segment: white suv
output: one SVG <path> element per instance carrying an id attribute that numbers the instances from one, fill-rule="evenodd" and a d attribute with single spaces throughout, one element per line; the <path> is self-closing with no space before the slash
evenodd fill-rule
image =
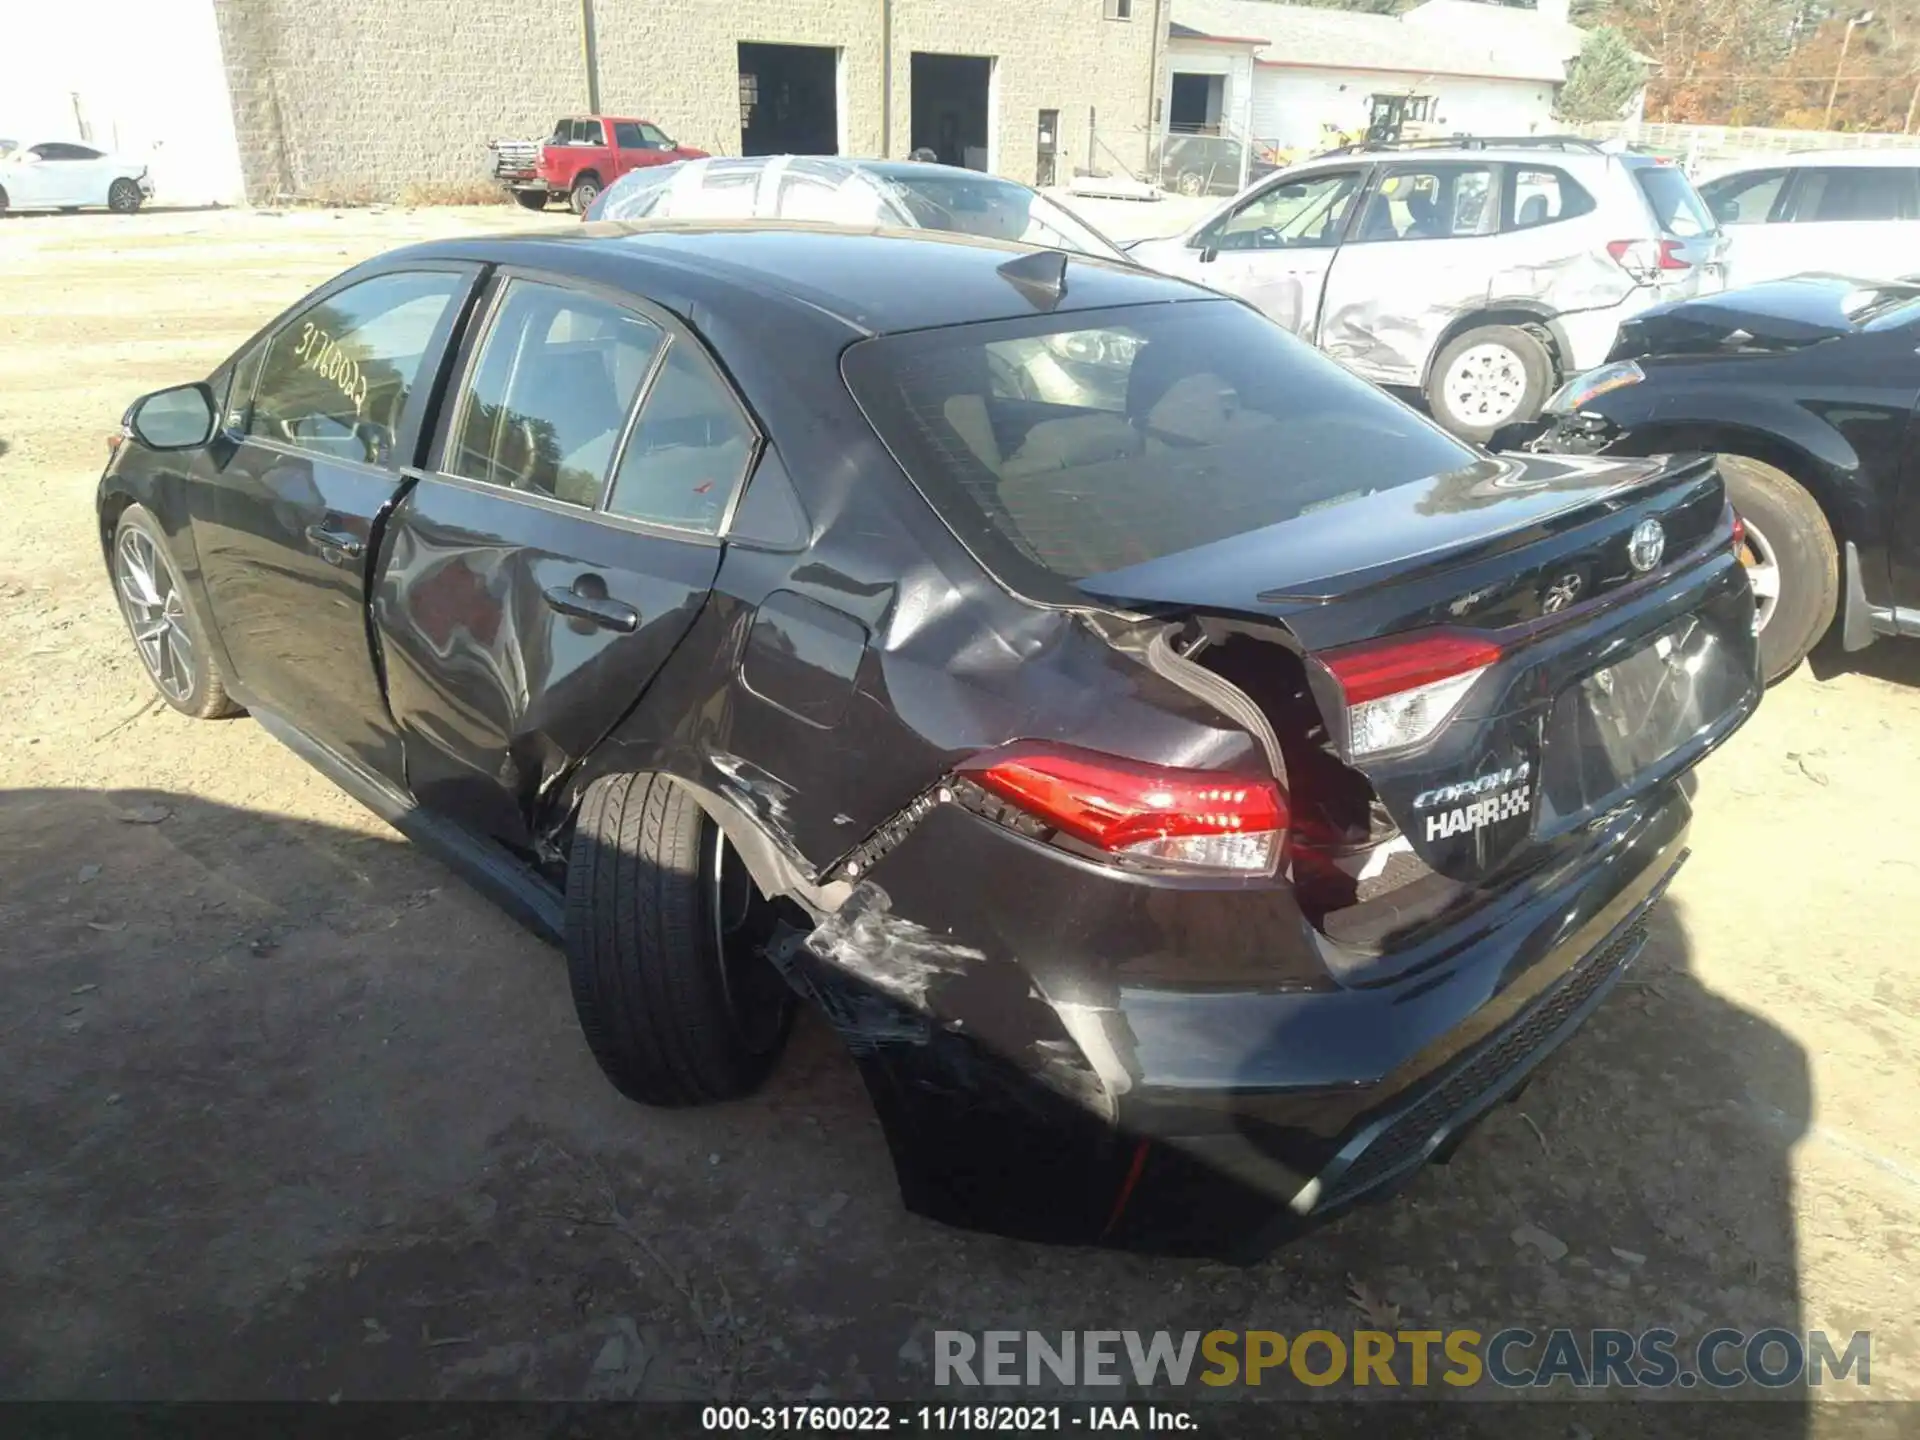
<path id="1" fill-rule="evenodd" d="M 1422 389 L 1436 418 L 1462 436 L 1483 441 L 1502 425 L 1531 418 L 1561 379 L 1603 362 L 1621 321 L 1654 305 L 1721 287 L 1722 234 L 1682 171 L 1652 157 L 1606 151 L 1589 141 L 1558 138 L 1419 142 L 1336 151 L 1265 178 L 1178 237 L 1126 246 L 1134 261 L 1244 298 L 1357 373 L 1380 384 Z"/>
<path id="2" fill-rule="evenodd" d="M 1701 194 L 1729 237 L 1729 283 L 1743 285 L 1809 272 L 1837 273 L 1863 279 L 1891 279 L 1920 269 L 1920 150 L 1885 149 L 1794 153 L 1764 166 L 1750 166 L 1724 173 L 1700 185 Z"/>

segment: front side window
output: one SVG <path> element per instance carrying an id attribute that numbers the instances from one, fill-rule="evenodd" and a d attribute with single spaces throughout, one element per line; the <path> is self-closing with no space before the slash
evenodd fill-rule
<path id="1" fill-rule="evenodd" d="M 1792 195 L 1790 220 L 1796 222 L 1854 222 L 1920 219 L 1920 170 L 1907 167 L 1835 167 L 1803 170 Z"/>
<path id="2" fill-rule="evenodd" d="M 1217 225 L 1201 233 L 1202 247 L 1224 250 L 1316 247 L 1337 245 L 1360 182 L 1360 171 L 1350 170 L 1312 176 L 1277 184 L 1249 199 Z"/>
<path id="3" fill-rule="evenodd" d="M 449 474 L 588 507 L 597 504 L 634 399 L 665 337 L 660 326 L 600 298 L 517 278 L 509 284 L 470 372 L 443 468 Z"/>
<path id="4" fill-rule="evenodd" d="M 1354 239 L 1360 242 L 1457 238 L 1491 233 L 1497 218 L 1492 200 L 1492 169 L 1483 166 L 1450 165 L 1400 168 L 1388 174 L 1369 198 Z"/>
<path id="5" fill-rule="evenodd" d="M 1477 454 L 1420 416 L 1238 303 L 1201 301 L 955 326 L 863 340 L 844 354 L 844 377 L 863 411 L 921 492 L 988 568 L 1026 595 L 1070 601 L 1074 581 L 1188 550 L 1247 531 L 1274 527 L 1276 551 L 1288 545 L 1287 523 L 1385 491 L 1473 467 Z"/>
<path id="6" fill-rule="evenodd" d="M 1783 169 L 1747 173 L 1707 183 L 1700 188 L 1700 194 L 1707 203 L 1714 218 L 1722 225 L 1761 224 L 1770 219 L 1790 172 Z"/>
<path id="7" fill-rule="evenodd" d="M 609 512 L 636 520 L 717 534 L 727 506 L 754 452 L 756 437 L 733 397 L 691 340 L 675 338 L 648 392 L 624 450 L 608 504 Z"/>
<path id="8" fill-rule="evenodd" d="M 614 128 L 616 145 L 622 149 L 641 149 L 648 148 L 639 125 L 630 121 L 615 121 Z"/>
<path id="9" fill-rule="evenodd" d="M 340 290 L 292 320 L 270 339 L 243 429 L 248 435 L 334 458 L 374 464 L 390 463 L 410 394 L 444 315 L 469 282 L 464 274 L 425 271 L 384 274 Z"/>

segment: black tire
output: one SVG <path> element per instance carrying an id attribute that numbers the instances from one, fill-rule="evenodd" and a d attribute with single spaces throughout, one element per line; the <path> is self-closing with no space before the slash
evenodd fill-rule
<path id="1" fill-rule="evenodd" d="M 4 187 L 0 187 L 0 214 L 4 214 L 7 210 L 9 205 L 9 200 Z"/>
<path id="2" fill-rule="evenodd" d="M 792 993 L 759 948 L 773 933 L 773 908 L 759 893 L 720 831 L 685 789 L 663 775 L 603 776 L 583 796 L 569 859 L 566 912 L 566 944 L 572 993 L 583 1034 L 602 1071 L 625 1096 L 653 1106 L 684 1106 L 743 1097 L 764 1081 L 783 1047 L 794 1009 Z M 747 898 L 739 927 L 728 927 L 736 908 L 728 888 L 743 881 Z"/>
<path id="3" fill-rule="evenodd" d="M 597 175 L 590 172 L 577 177 L 569 194 L 569 204 L 574 213 L 584 217 L 601 192 L 602 187 L 600 179 Z"/>
<path id="4" fill-rule="evenodd" d="M 108 192 L 108 207 L 113 213 L 128 214 L 136 213 L 142 206 L 144 198 L 137 183 L 123 176 L 113 181 Z"/>
<path id="5" fill-rule="evenodd" d="M 1442 348 L 1431 365 L 1425 395 L 1433 418 L 1456 435 L 1483 444 L 1502 426 L 1534 418 L 1552 389 L 1555 373 L 1551 355 L 1538 336 L 1520 327 L 1488 324 L 1466 331 Z M 1508 360 L 1496 359 L 1497 351 L 1506 351 Z M 1464 367 L 1460 376 L 1454 377 L 1455 367 Z"/>
<path id="6" fill-rule="evenodd" d="M 546 210 L 549 197 L 545 191 L 516 190 L 512 192 L 515 199 L 523 208 L 534 211 Z"/>
<path id="7" fill-rule="evenodd" d="M 110 562 L 116 598 L 155 689 L 169 706 L 194 719 L 218 719 L 242 714 L 242 708 L 227 694 L 196 605 L 181 583 L 160 527 L 150 512 L 135 503 L 122 512 L 115 528 Z M 145 592 L 133 572 L 143 566 L 149 583 Z M 164 629 L 156 635 L 152 627 L 164 621 Z"/>
<path id="8" fill-rule="evenodd" d="M 1770 684 L 1794 670 L 1831 627 L 1839 601 L 1839 565 L 1836 541 L 1828 521 L 1812 496 L 1793 477 L 1770 465 L 1744 456 L 1724 455 L 1717 457 L 1730 502 L 1747 527 L 1749 541 L 1741 557 L 1753 573 L 1760 620 L 1759 645 L 1763 678 Z M 1771 567 L 1775 592 L 1769 605 L 1762 576 Z"/>

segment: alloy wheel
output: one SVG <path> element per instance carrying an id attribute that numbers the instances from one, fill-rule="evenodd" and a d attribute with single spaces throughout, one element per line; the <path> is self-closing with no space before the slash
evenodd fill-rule
<path id="1" fill-rule="evenodd" d="M 197 671 L 194 644 L 186 625 L 185 602 L 166 563 L 151 538 L 138 529 L 129 527 L 121 535 L 115 547 L 114 575 L 123 612 L 140 653 L 156 685 L 173 701 L 185 704 L 195 688 Z"/>
<path id="2" fill-rule="evenodd" d="M 1518 412 L 1527 390 L 1528 380 L 1524 359 L 1505 345 L 1491 342 L 1475 345 L 1457 355 L 1447 372 L 1442 386 L 1449 408 L 1459 420 L 1488 429 L 1506 423 Z"/>
<path id="3" fill-rule="evenodd" d="M 1781 571 L 1776 551 L 1764 532 L 1756 528 L 1750 519 L 1743 515 L 1744 541 L 1739 557 L 1745 569 L 1756 603 L 1756 633 L 1764 630 L 1778 607 L 1781 584 Z"/>

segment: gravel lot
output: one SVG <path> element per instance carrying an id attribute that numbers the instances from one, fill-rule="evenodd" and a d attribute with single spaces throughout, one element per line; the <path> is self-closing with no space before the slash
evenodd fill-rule
<path id="1" fill-rule="evenodd" d="M 11 676 L 0 730 L 0 1296 L 0 1397 L 924 1396 L 933 1328 L 1349 1328 L 1391 1306 L 1404 1326 L 1653 1326 L 1873 1330 L 1873 1397 L 1920 1398 L 1920 1129 L 1912 1118 L 1920 1052 L 1920 645 L 1886 642 L 1838 673 L 1792 675 L 1703 775 L 1694 850 L 1638 970 L 1538 1082 L 1407 1194 L 1248 1270 L 1036 1247 L 942 1230 L 899 1209 L 882 1140 L 852 1067 L 823 1026 L 806 1024 L 764 1095 L 703 1112 L 646 1112 L 619 1099 L 594 1068 L 573 1022 L 561 962 L 246 721 L 194 724 L 156 706 L 103 580 L 91 504 L 106 435 L 134 394 L 203 373 L 272 312 L 350 262 L 415 237 L 573 222 L 501 210 L 32 216 L 0 220 L 0 653 Z M 1121 233 L 1177 227 L 1169 209 L 1089 205 Z"/>

